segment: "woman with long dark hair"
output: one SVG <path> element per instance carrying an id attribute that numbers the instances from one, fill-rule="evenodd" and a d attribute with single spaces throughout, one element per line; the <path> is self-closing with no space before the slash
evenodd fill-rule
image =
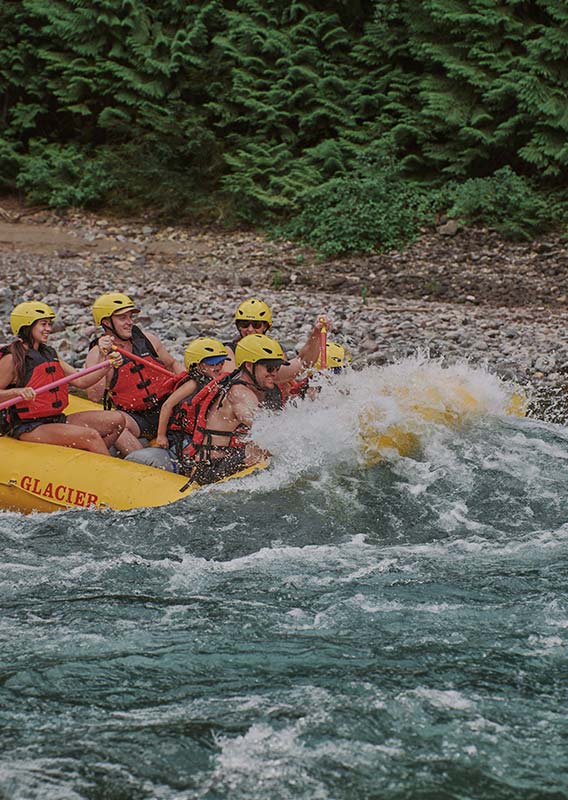
<path id="1" fill-rule="evenodd" d="M 10 344 L 2 348 L 0 360 L 0 402 L 19 396 L 24 399 L 5 411 L 4 426 L 7 434 L 23 441 L 44 443 L 76 448 L 109 456 L 109 449 L 125 428 L 126 422 L 121 411 L 88 411 L 75 413 L 65 416 L 63 412 L 68 404 L 67 384 L 36 395 L 36 389 L 73 374 L 76 370 L 58 356 L 56 351 L 47 344 L 55 314 L 47 304 L 36 301 L 20 303 L 11 311 L 10 322 L 12 331 L 17 338 Z M 119 365 L 123 359 L 112 351 L 112 343 L 107 336 L 99 342 L 98 361 L 109 359 Z M 85 389 L 100 379 L 100 375 L 95 372 L 71 381 L 72 386 Z"/>

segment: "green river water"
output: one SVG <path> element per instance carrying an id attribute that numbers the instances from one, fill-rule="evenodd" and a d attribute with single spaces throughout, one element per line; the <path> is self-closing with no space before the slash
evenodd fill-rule
<path id="1" fill-rule="evenodd" d="M 568 431 L 560 426 L 505 416 L 505 391 L 491 375 L 464 366 L 449 372 L 410 360 L 390 369 L 351 374 L 310 403 L 258 421 L 254 436 L 274 453 L 271 469 L 241 481 L 213 487 L 166 508 L 119 512 L 85 510 L 45 515 L 0 514 L 0 799 L 88 800 L 222 800 L 347 800 L 568 798 L 568 503 Z M 410 421 L 420 435 L 421 449 L 413 458 L 393 457 L 371 468 L 363 465 L 357 440 L 357 416 L 393 385 L 419 395 L 433 386 L 441 396 L 452 383 L 464 384 L 479 402 L 479 412 L 450 425 Z M 379 401 L 384 424 L 401 421 L 406 413 L 392 396 Z"/>

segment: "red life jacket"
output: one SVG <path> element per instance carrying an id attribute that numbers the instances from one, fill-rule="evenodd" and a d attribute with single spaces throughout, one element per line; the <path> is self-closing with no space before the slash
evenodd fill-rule
<path id="1" fill-rule="evenodd" d="M 244 447 L 247 443 L 242 439 L 250 430 L 249 426 L 240 423 L 234 431 L 219 431 L 207 427 L 207 415 L 213 403 L 220 398 L 221 404 L 232 386 L 237 385 L 251 386 L 239 378 L 238 372 L 231 375 L 227 374 L 211 381 L 202 389 L 193 396 L 192 403 L 195 422 L 191 441 L 183 451 L 183 456 L 186 463 L 201 452 L 202 458 L 208 459 L 212 450 L 228 452 L 236 447 Z M 279 401 L 276 407 L 281 409 L 285 400 L 280 390 L 276 387 L 267 393 L 267 397 L 259 404 L 263 407 L 273 408 L 277 390 Z M 212 436 L 224 437 L 229 441 L 224 445 L 212 445 Z"/>
<path id="2" fill-rule="evenodd" d="M 236 447 L 241 447 L 246 444 L 240 437 L 249 431 L 248 426 L 240 425 L 233 431 L 218 431 L 206 428 L 206 419 L 211 406 L 217 399 L 225 397 L 232 386 L 242 381 L 232 380 L 230 375 L 226 374 L 211 381 L 193 396 L 191 413 L 194 420 L 192 440 L 184 449 L 182 453 L 183 460 L 187 462 L 200 452 L 207 458 L 212 450 L 219 450 L 226 451 Z M 228 439 L 227 444 L 222 446 L 213 446 L 210 439 L 215 435 L 221 436 Z"/>
<path id="3" fill-rule="evenodd" d="M 144 358 L 147 363 L 143 364 L 137 363 L 124 356 L 124 362 L 114 373 L 107 391 L 107 395 L 112 405 L 118 409 L 126 411 L 141 411 L 151 409 L 159 405 L 174 389 L 178 380 L 177 376 L 168 377 L 162 373 L 152 369 L 153 364 L 163 368 L 151 343 L 138 326 L 133 326 L 131 339 L 133 354 Z"/>
<path id="4" fill-rule="evenodd" d="M 68 386 L 65 384 L 45 392 L 38 396 L 32 401 L 22 401 L 8 408 L 8 416 L 11 426 L 20 421 L 40 419 L 50 417 L 62 413 L 68 404 Z M 38 349 L 32 348 L 26 351 L 25 362 L 25 369 L 23 385 L 36 389 L 65 377 L 55 349 L 46 345 L 41 344 Z M 9 346 L 2 348 L 2 355 L 9 353 Z"/>
<path id="5" fill-rule="evenodd" d="M 304 398 L 308 388 L 309 388 L 309 377 L 307 376 L 299 380 L 291 380 L 285 384 L 285 395 L 286 399 L 289 397 L 297 397 Z"/>
<path id="6" fill-rule="evenodd" d="M 191 375 L 178 382 L 176 389 L 188 380 L 194 380 L 197 384 L 194 391 L 175 406 L 168 425 L 168 431 L 177 434 L 181 432 L 190 436 L 192 436 L 194 432 L 197 413 L 197 408 L 193 401 L 196 396 L 204 387 L 208 385 L 211 379 L 203 375 Z M 228 376 L 229 373 L 223 373 L 218 376 L 217 381 Z"/>

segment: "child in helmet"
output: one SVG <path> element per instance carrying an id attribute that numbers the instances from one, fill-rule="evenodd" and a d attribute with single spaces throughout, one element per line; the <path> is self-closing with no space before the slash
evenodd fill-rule
<path id="1" fill-rule="evenodd" d="M 165 448 L 169 446 L 168 433 L 171 439 L 172 433 L 184 427 L 183 417 L 187 415 L 186 409 L 190 405 L 191 399 L 197 392 L 212 380 L 218 378 L 226 372 L 224 365 L 229 358 L 226 347 L 218 340 L 207 337 L 201 337 L 189 343 L 184 352 L 184 362 L 188 375 L 188 379 L 182 382 L 163 404 L 160 414 L 156 443 L 160 447 Z M 191 436 L 190 431 L 185 432 Z"/>
<path id="2" fill-rule="evenodd" d="M 189 343 L 184 352 L 184 362 L 187 372 L 187 376 L 164 402 L 160 410 L 156 443 L 157 447 L 146 448 L 137 451 L 128 456 L 128 460 L 171 471 L 178 471 L 182 449 L 189 444 L 195 420 L 191 405 L 192 397 L 211 381 L 220 378 L 224 372 L 224 365 L 228 358 L 227 348 L 219 341 L 208 337 L 201 337 Z"/>
<path id="3" fill-rule="evenodd" d="M 47 344 L 55 313 L 46 303 L 35 301 L 21 303 L 14 308 L 10 317 L 10 325 L 16 340 L 2 349 L 0 361 L 0 402 L 22 395 L 23 400 L 9 408 L 6 413 L 7 435 L 26 441 L 66 446 L 106 455 L 126 426 L 126 420 L 121 412 L 78 412 L 65 416 L 63 412 L 68 404 L 68 392 L 66 384 L 36 396 L 36 389 L 75 373 L 74 368 L 59 357 L 54 349 Z M 123 362 L 120 354 L 110 353 L 111 342 L 103 338 L 94 354 L 94 364 L 109 358 L 117 367 Z M 100 375 L 96 372 L 70 381 L 73 386 L 85 389 L 100 379 Z"/>

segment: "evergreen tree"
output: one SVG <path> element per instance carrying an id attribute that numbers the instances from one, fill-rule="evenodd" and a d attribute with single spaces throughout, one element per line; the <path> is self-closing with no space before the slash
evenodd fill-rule
<path id="1" fill-rule="evenodd" d="M 567 161 L 568 6 L 562 0 L 339 0 L 5 0 L 0 5 L 0 187 L 19 186 L 35 198 L 58 204 L 119 200 L 158 205 L 165 209 L 239 216 L 254 222 L 304 213 L 312 190 L 364 181 L 367 188 L 381 185 L 385 151 L 396 164 L 397 180 L 419 180 L 423 186 L 446 186 L 449 196 L 455 183 L 506 175 L 516 185 L 560 193 L 564 190 Z M 466 207 L 481 184 L 468 183 Z"/>
<path id="2" fill-rule="evenodd" d="M 568 45 L 567 9 L 561 0 L 536 2 L 473 0 L 398 0 L 396 20 L 391 18 L 403 44 L 388 61 L 394 80 L 394 67 L 403 70 L 397 81 L 404 91 L 378 110 L 377 119 L 385 123 L 385 111 L 392 113 L 392 129 L 398 141 L 400 154 L 408 171 L 431 177 L 442 176 L 463 177 L 487 174 L 506 164 L 536 176 L 560 175 L 566 166 L 565 125 L 566 49 Z M 381 27 L 375 29 L 375 45 L 381 50 Z M 382 2 L 376 5 L 378 19 L 384 19 L 385 8 Z"/>
<path id="3" fill-rule="evenodd" d="M 336 143 L 351 123 L 346 100 L 349 89 L 347 76 L 351 41 L 348 33 L 336 14 L 313 11 L 307 3 L 262 3 L 257 0 L 240 0 L 234 11 L 227 12 L 228 28 L 214 40 L 230 67 L 226 75 L 225 91 L 208 106 L 215 116 L 220 136 L 228 146 L 224 159 L 230 168 L 223 181 L 226 192 L 239 198 L 243 212 L 252 220 L 266 211 L 280 213 L 293 209 L 296 198 L 306 185 L 319 181 L 320 174 L 342 168 L 341 149 Z"/>

